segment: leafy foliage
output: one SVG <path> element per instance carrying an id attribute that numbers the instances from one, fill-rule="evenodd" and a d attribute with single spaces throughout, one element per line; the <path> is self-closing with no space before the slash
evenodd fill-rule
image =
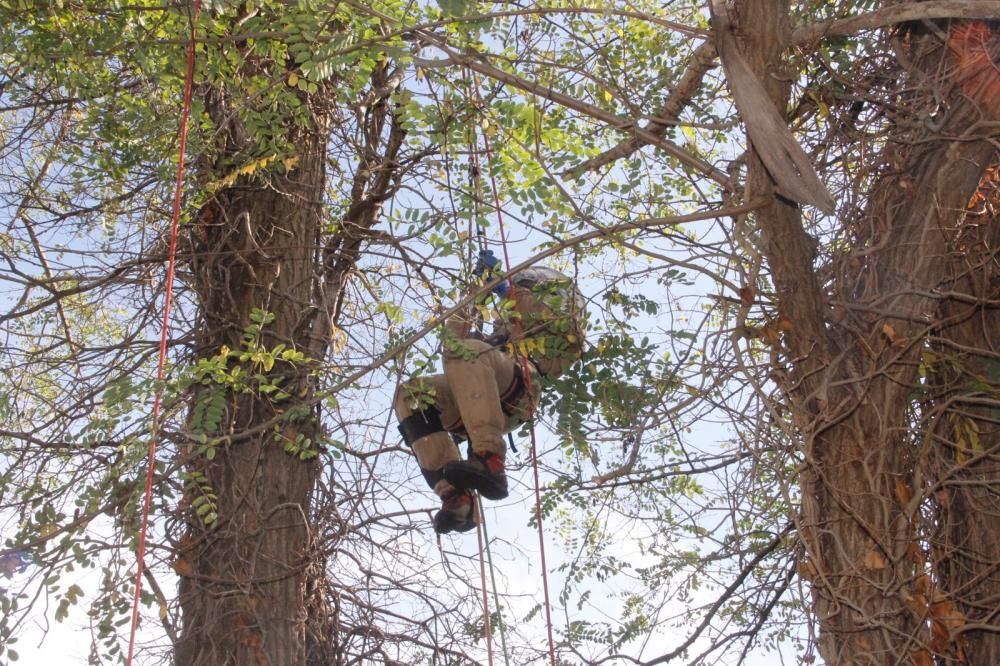
<path id="1" fill-rule="evenodd" d="M 0 372 L 0 555 L 28 563 L 0 593 L 0 653 L 14 661 L 17 636 L 39 615 L 93 624 L 93 660 L 115 659 L 122 649 L 153 396 L 165 396 L 150 529 L 157 539 L 142 611 L 159 621 L 153 642 L 169 650 L 181 622 L 171 579 L 191 580 L 190 533 L 212 535 L 230 520 L 224 501 L 241 483 L 218 483 L 256 432 L 288 462 L 315 469 L 309 505 L 295 507 L 309 524 L 309 570 L 322 572 L 311 616 L 337 617 L 337 654 L 410 663 L 481 660 L 485 630 L 467 541 L 433 541 L 425 518 L 435 502 L 392 429 L 391 400 L 399 381 L 435 373 L 442 353 L 472 353 L 434 315 L 480 286 L 471 268 L 480 249 L 510 249 L 512 265 L 535 257 L 571 276 L 587 297 L 590 314 L 585 354 L 566 374 L 546 379 L 538 418 L 543 485 L 539 510 L 554 557 L 560 659 L 566 663 L 648 661 L 667 655 L 702 664 L 740 659 L 750 650 L 799 652 L 809 598 L 796 576 L 809 569 L 787 525 L 797 517 L 801 425 L 780 388 L 788 378 L 787 341 L 799 324 L 780 313 L 760 219 L 735 209 L 749 160 L 715 56 L 702 48 L 710 36 L 703 3 L 494 3 L 471 0 L 344 2 L 266 0 L 202 2 L 201 12 L 162 1 L 0 0 L 0 206 L 3 210 Z M 883 147 L 903 105 L 891 47 L 877 34 L 831 34 L 813 44 L 786 44 L 791 125 L 853 209 L 879 171 L 866 162 Z M 514 576 L 534 567 L 529 464 L 512 453 L 507 459 L 516 499 L 487 513 L 500 581 L 500 609 L 515 664 L 538 660 L 540 596 Z M 197 33 L 197 68 L 176 307 L 171 319 L 166 383 L 154 382 L 167 222 L 188 31 Z M 997 365 L 967 372 L 963 359 L 927 342 L 914 359 L 913 421 L 947 390 L 994 396 Z M 876 246 L 858 220 L 843 223 L 806 211 L 802 222 L 818 242 L 813 264 L 833 307 L 847 298 L 829 286 L 851 271 L 850 248 Z M 992 446 L 980 415 L 951 411 L 939 419 L 958 467 L 979 461 Z M 871 2 L 809 3 L 797 8 L 802 26 L 874 9 Z M 284 218 L 268 227 L 258 209 L 229 214 L 252 194 L 278 198 Z M 578 342 L 552 331 L 511 351 L 556 355 Z M 290 220 L 307 208 L 322 220 L 309 234 L 292 234 Z M 288 187 L 305 182 L 320 163 L 310 196 L 288 199 Z M 720 210 L 717 218 L 680 223 L 677 215 Z M 901 347 L 907 340 L 887 323 L 880 335 Z M 433 401 L 429 390 L 409 396 L 417 409 Z M 294 303 L 283 280 L 308 287 Z M 496 298 L 499 315 L 511 318 L 513 304 Z M 228 306 L 208 310 L 209 291 Z M 491 317 L 489 298 L 472 301 Z"/>

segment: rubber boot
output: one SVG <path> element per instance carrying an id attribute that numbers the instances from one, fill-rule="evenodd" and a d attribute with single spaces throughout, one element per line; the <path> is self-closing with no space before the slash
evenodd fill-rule
<path id="1" fill-rule="evenodd" d="M 499 500 L 508 497 L 508 485 L 504 467 L 504 458 L 494 453 L 488 452 L 472 452 L 468 460 L 451 461 L 445 464 L 442 469 L 442 475 L 445 480 L 457 489 L 476 490 L 484 497 L 491 500 Z"/>

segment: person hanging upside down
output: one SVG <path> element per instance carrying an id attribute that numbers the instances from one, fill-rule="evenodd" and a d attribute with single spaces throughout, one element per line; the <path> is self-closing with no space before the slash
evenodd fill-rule
<path id="1" fill-rule="evenodd" d="M 393 400 L 400 433 L 413 452 L 426 481 L 443 502 L 433 521 L 437 533 L 469 532 L 475 525 L 474 490 L 486 499 L 499 500 L 509 495 L 504 463 L 507 448 L 503 437 L 533 415 L 544 379 L 558 376 L 580 357 L 584 343 L 585 301 L 570 278 L 553 269 L 535 266 L 513 275 L 494 289 L 501 315 L 489 338 L 471 333 L 474 307 L 447 320 L 442 374 L 412 379 L 400 385 Z M 487 251 L 480 257 L 480 266 L 492 270 L 500 263 Z M 468 459 L 462 460 L 455 440 L 468 440 Z M 519 353 L 527 352 L 529 378 L 525 377 Z"/>

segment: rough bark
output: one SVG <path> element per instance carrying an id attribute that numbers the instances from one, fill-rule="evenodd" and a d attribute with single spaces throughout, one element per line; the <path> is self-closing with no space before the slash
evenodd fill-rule
<path id="1" fill-rule="evenodd" d="M 284 450 L 287 443 L 306 438 L 316 443 L 319 426 L 310 402 L 315 390 L 307 363 L 278 363 L 266 376 L 282 378 L 281 389 L 292 396 L 280 401 L 253 387 L 253 374 L 263 372 L 251 362 L 230 362 L 229 369 L 239 366 L 250 380 L 246 390 L 229 390 L 211 383 L 192 392 L 195 404 L 213 391 L 225 391 L 225 413 L 217 432 L 206 435 L 218 439 L 212 460 L 193 445 L 183 453 L 188 471 L 200 475 L 190 484 L 186 498 L 192 502 L 200 493 L 201 478 L 216 496 L 216 520 L 207 526 L 192 512 L 174 564 L 181 578 L 179 599 L 183 615 L 183 629 L 175 658 L 178 665 L 259 664 L 302 664 L 305 660 L 305 573 L 309 560 L 309 499 L 318 469 L 317 459 L 305 460 Z M 287 176 L 269 175 L 269 187 L 249 178 L 217 194 L 202 211 L 196 226 L 192 268 L 204 321 L 197 338 L 200 358 L 214 355 L 223 345 L 237 351 L 255 308 L 273 313 L 275 320 L 265 326 L 260 346 L 269 350 L 280 344 L 301 349 L 311 347 L 306 335 L 316 311 L 311 307 L 317 263 L 313 242 L 321 221 L 321 198 L 324 191 L 326 129 L 319 118 L 317 127 L 296 137 L 298 164 Z M 279 418 L 297 407 L 300 413 L 295 418 Z"/>
<path id="2" fill-rule="evenodd" d="M 406 135 L 388 99 L 400 80 L 385 63 L 372 73 L 368 102 L 357 114 L 357 163 L 345 217 L 332 226 L 324 214 L 332 90 L 326 86 L 301 100 L 312 111 L 310 127 L 289 127 L 287 137 L 295 148 L 282 169 L 261 169 L 261 173 L 241 176 L 212 195 L 190 225 L 190 275 L 203 321 L 196 337 L 196 359 L 217 359 L 221 348 L 247 352 L 246 332 L 257 316 L 260 331 L 254 345 L 265 354 L 278 346 L 303 353 L 306 359 L 263 367 L 255 359 L 231 357 L 223 366 L 230 379 L 211 378 L 192 387 L 190 430 L 204 441 L 187 446 L 179 453 L 190 478 L 185 494 L 186 528 L 176 547 L 175 569 L 181 577 L 179 593 L 183 627 L 175 658 L 179 666 L 328 664 L 338 657 L 335 621 L 329 612 L 330 582 L 326 580 L 324 553 L 310 532 L 312 494 L 319 470 L 321 447 L 316 368 L 323 361 L 343 303 L 347 282 L 378 219 L 382 203 L 396 193 L 403 168 L 424 156 L 421 152 L 402 165 L 399 155 Z M 254 148 L 223 88 L 208 89 L 204 105 L 216 126 L 214 156 L 218 163 L 246 163 Z M 222 419 L 199 433 L 198 408 L 214 398 L 223 397 Z M 215 520 L 205 521 L 204 499 L 211 492 Z M 212 166 L 214 182 L 220 182 L 219 166 Z"/>
<path id="3" fill-rule="evenodd" d="M 832 298 L 822 290 L 814 272 L 811 246 L 796 206 L 774 195 L 774 185 L 753 150 L 749 162 L 747 199 L 770 196 L 771 203 L 756 215 L 780 313 L 792 324 L 784 339 L 788 363 L 782 382 L 802 437 L 801 510 L 799 533 L 806 555 L 799 572 L 812 583 L 813 609 L 820 626 L 819 653 L 828 665 L 909 663 L 926 655 L 928 606 L 913 602 L 927 590 L 916 530 L 916 507 L 904 490 L 915 486 L 916 454 L 910 435 L 911 402 L 922 345 L 938 312 L 937 290 L 946 279 L 946 265 L 956 221 L 995 152 L 991 144 L 963 134 L 980 118 L 974 104 L 951 90 L 925 90 L 925 95 L 944 94 L 948 100 L 938 132 L 922 137 L 922 141 L 887 147 L 893 168 L 874 182 L 853 252 L 834 281 Z M 788 88 L 781 70 L 780 44 L 787 43 L 788 9 L 787 0 L 747 0 L 736 4 L 734 20 L 749 64 L 779 109 L 787 108 Z M 939 43 L 937 50 L 913 54 L 914 75 L 934 71 L 945 56 Z"/>
<path id="4" fill-rule="evenodd" d="M 958 229 L 951 262 L 950 297 L 941 304 L 941 325 L 926 364 L 933 369 L 928 387 L 933 393 L 928 415 L 934 426 L 934 442 L 925 459 L 937 514 L 930 544 L 934 578 L 938 586 L 930 607 L 936 652 L 972 664 L 1000 664 L 1000 437 L 1000 301 L 1000 226 L 997 222 L 996 172 L 990 171 L 982 186 L 980 195 Z"/>

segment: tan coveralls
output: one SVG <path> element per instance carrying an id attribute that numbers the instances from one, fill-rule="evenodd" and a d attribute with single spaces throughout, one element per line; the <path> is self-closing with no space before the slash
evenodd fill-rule
<path id="1" fill-rule="evenodd" d="M 471 324 L 469 315 L 452 317 L 445 326 L 461 340 L 460 348 L 444 353 L 443 374 L 410 380 L 399 387 L 393 402 L 399 421 L 428 409 L 438 409 L 443 430 L 428 433 L 412 442 L 411 446 L 428 483 L 440 497 L 444 497 L 455 490 L 439 473 L 447 462 L 462 459 L 451 433 L 468 438 L 475 453 L 488 452 L 505 458 L 506 446 L 503 436 L 528 418 L 537 406 L 542 376 L 553 377 L 565 371 L 580 355 L 583 345 L 584 300 L 569 278 L 553 269 L 538 267 L 525 270 L 512 278 L 516 292 L 516 313 L 501 324 L 510 337 L 510 344 L 495 347 L 484 341 L 468 337 Z M 526 391 L 515 401 L 515 375 L 520 359 L 507 352 L 513 351 L 513 345 L 528 352 L 531 392 Z M 518 334 L 518 316 L 522 333 Z"/>

